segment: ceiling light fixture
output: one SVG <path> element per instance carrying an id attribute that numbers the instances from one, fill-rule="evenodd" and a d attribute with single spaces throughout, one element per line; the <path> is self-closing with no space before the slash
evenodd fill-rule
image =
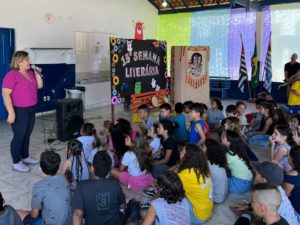
<path id="1" fill-rule="evenodd" d="M 162 2 L 162 7 L 166 8 L 168 5 L 167 1 L 165 0 Z"/>

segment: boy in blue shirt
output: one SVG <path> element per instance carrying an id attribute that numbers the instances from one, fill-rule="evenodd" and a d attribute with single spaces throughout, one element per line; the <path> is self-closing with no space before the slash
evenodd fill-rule
<path id="1" fill-rule="evenodd" d="M 200 103 L 193 103 L 191 107 L 191 111 L 190 114 L 193 121 L 189 130 L 189 141 L 190 143 L 200 145 L 204 143 L 205 141 L 205 135 L 204 131 L 205 129 L 204 122 L 201 118 L 205 110 L 204 105 Z"/>
<path id="2" fill-rule="evenodd" d="M 177 125 L 177 129 L 174 132 L 174 136 L 178 143 L 184 143 L 188 140 L 186 126 L 186 118 L 184 114 L 183 113 L 184 109 L 184 105 L 180 102 L 175 104 L 175 108 L 176 116 L 174 117 L 174 121 Z"/>
<path id="3" fill-rule="evenodd" d="M 150 111 L 150 110 L 147 105 L 143 104 L 138 107 L 138 115 L 141 120 L 141 123 L 139 125 L 140 129 L 143 134 L 143 135 L 147 135 L 148 129 L 155 123 L 155 119 L 149 115 Z"/>

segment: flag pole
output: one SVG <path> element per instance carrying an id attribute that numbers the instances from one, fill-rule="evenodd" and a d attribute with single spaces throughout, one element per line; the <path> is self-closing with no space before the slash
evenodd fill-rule
<path id="1" fill-rule="evenodd" d="M 250 83 L 248 73 L 247 75 L 247 79 L 248 83 L 247 81 L 248 85 L 249 95 L 249 100 L 251 100 L 251 94 Z"/>

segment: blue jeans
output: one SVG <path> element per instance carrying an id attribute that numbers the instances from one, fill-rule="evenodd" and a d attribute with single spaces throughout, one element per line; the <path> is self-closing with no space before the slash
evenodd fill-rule
<path id="1" fill-rule="evenodd" d="M 251 187 L 252 183 L 252 181 L 245 180 L 232 176 L 233 177 L 229 178 L 229 192 L 235 194 L 241 194 L 248 191 Z"/>
<path id="2" fill-rule="evenodd" d="M 189 211 L 191 223 L 193 225 L 204 224 L 205 221 L 203 221 L 199 219 L 195 216 L 193 211 L 193 207 L 190 201 L 187 199 L 188 207 L 189 207 Z"/>
<path id="3" fill-rule="evenodd" d="M 33 218 L 29 215 L 27 215 L 23 220 L 23 224 L 26 225 L 41 225 L 45 222 L 44 221 L 41 215 L 40 214 L 37 218 Z"/>
<path id="4" fill-rule="evenodd" d="M 20 160 L 29 157 L 29 146 L 31 133 L 32 133 L 35 122 L 35 114 L 34 107 L 14 107 L 16 118 L 15 122 L 10 126 L 12 126 L 13 134 L 13 138 L 10 145 L 12 158 L 13 158 L 13 163 L 15 164 L 20 162 Z"/>
<path id="5" fill-rule="evenodd" d="M 258 135 L 251 136 L 247 134 L 244 135 L 245 140 L 247 140 L 249 144 L 254 145 L 262 146 L 267 147 L 268 147 L 270 143 L 269 142 L 269 137 L 271 136 L 266 134 Z"/>

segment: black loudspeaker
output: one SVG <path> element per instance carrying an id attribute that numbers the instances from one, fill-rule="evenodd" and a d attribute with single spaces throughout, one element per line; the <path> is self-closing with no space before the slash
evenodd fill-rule
<path id="1" fill-rule="evenodd" d="M 81 99 L 61 99 L 57 100 L 56 112 L 57 130 L 57 138 L 62 141 L 66 141 L 70 139 L 78 137 L 80 134 L 80 130 L 83 124 L 84 124 L 83 115 L 83 103 Z"/>

